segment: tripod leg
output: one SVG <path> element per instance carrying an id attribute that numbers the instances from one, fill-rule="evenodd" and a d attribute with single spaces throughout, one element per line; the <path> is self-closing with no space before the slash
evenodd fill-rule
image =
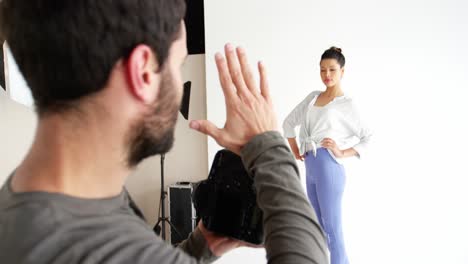
<path id="1" fill-rule="evenodd" d="M 180 239 L 185 239 L 178 230 L 172 223 L 170 220 L 166 219 L 164 220 L 168 222 L 166 223 L 170 223 L 169 224 L 178 236 Z"/>
<path id="2" fill-rule="evenodd" d="M 161 227 L 159 225 L 161 222 L 162 218 L 159 218 L 158 222 L 156 223 L 153 229 L 155 233 L 159 236 L 161 231 Z"/>

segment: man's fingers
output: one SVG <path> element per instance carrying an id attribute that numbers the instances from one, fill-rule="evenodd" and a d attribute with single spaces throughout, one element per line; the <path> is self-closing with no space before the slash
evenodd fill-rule
<path id="1" fill-rule="evenodd" d="M 220 135 L 221 130 L 208 120 L 193 120 L 195 121 L 191 121 L 189 125 L 192 129 L 196 130 L 213 138 L 214 138 L 217 142 Z"/>
<path id="2" fill-rule="evenodd" d="M 222 87 L 225 97 L 226 101 L 231 100 L 232 100 L 237 97 L 236 91 L 233 84 L 227 63 L 224 57 L 219 53 L 215 54 L 215 59 L 219 77 L 220 83 Z"/>
<path id="3" fill-rule="evenodd" d="M 260 75 L 260 90 L 263 97 L 269 102 L 271 102 L 270 94 L 268 84 L 266 69 L 263 63 L 264 62 L 258 62 L 258 68 Z"/>
<path id="4" fill-rule="evenodd" d="M 244 80 L 239 62 L 234 47 L 230 44 L 226 44 L 225 48 L 225 52 L 228 66 L 232 81 L 237 89 L 237 93 L 242 97 L 247 100 L 250 96 L 250 93 L 247 88 Z"/>
<path id="5" fill-rule="evenodd" d="M 240 63 L 242 73 L 245 83 L 252 94 L 256 95 L 260 93 L 259 92 L 257 86 L 255 82 L 255 79 L 252 73 L 251 68 L 248 62 L 247 56 L 245 50 L 241 47 L 236 48 L 238 58 Z"/>

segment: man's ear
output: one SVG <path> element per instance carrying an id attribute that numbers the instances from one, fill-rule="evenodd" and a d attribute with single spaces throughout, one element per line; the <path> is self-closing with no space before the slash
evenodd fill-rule
<path id="1" fill-rule="evenodd" d="M 126 63 L 127 79 L 130 93 L 138 100 L 146 104 L 154 102 L 159 92 L 160 81 L 161 79 L 158 62 L 154 53 L 149 46 L 141 44 L 133 49 Z"/>

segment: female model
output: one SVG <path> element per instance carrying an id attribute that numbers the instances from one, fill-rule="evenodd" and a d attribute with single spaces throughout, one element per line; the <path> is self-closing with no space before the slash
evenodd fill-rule
<path id="1" fill-rule="evenodd" d="M 340 159 L 347 157 L 356 156 L 360 157 L 365 150 L 370 138 L 370 132 L 362 125 L 352 100 L 342 92 L 341 81 L 344 72 L 345 58 L 339 48 L 331 47 L 322 54 L 320 65 L 320 72 L 321 78 L 326 87 L 325 91 L 313 91 L 288 115 L 283 124 L 284 133 L 297 160 L 305 160 L 307 194 L 326 236 L 331 257 L 331 264 L 349 264 L 343 240 L 341 217 L 341 200 L 345 184 L 345 171 Z M 300 125 L 299 148 L 296 141 L 295 127 Z"/>

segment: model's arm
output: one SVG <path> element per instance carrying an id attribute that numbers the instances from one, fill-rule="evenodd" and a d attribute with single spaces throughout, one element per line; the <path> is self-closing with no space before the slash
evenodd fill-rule
<path id="1" fill-rule="evenodd" d="M 353 148 L 349 148 L 347 149 L 341 150 L 341 156 L 339 157 L 343 158 L 352 157 L 358 155 L 358 152 Z"/>
<path id="2" fill-rule="evenodd" d="M 339 149 L 334 140 L 330 138 L 326 138 L 321 141 L 321 146 L 328 149 L 332 151 L 335 157 L 340 158 L 352 157 L 354 156 L 361 157 L 366 150 L 372 136 L 372 133 L 362 121 L 359 115 L 354 102 L 351 102 L 350 106 L 347 110 L 348 118 L 346 121 L 348 123 L 350 131 L 348 133 L 353 134 L 360 140 L 357 144 L 352 147 L 345 149 Z"/>
<path id="3" fill-rule="evenodd" d="M 338 146 L 334 140 L 330 138 L 326 138 L 322 140 L 321 145 L 323 147 L 332 151 L 334 156 L 338 158 L 342 158 L 351 157 L 359 154 L 358 153 L 354 148 L 343 149 L 339 149 Z"/>
<path id="4" fill-rule="evenodd" d="M 285 137 L 289 139 L 290 138 L 295 138 L 296 136 L 295 127 L 296 127 L 301 124 L 302 121 L 305 117 L 308 105 L 319 92 L 315 91 L 311 93 L 291 111 L 288 115 L 283 122 L 283 132 Z"/>
<path id="5" fill-rule="evenodd" d="M 355 104 L 353 102 L 352 107 L 352 119 L 355 125 L 354 128 L 354 132 L 356 137 L 359 138 L 359 143 L 354 146 L 353 147 L 353 148 L 356 153 L 355 155 L 358 157 L 362 157 L 362 155 L 365 155 L 372 137 L 372 133 L 371 131 L 362 119 L 360 114 L 359 113 Z"/>
<path id="6" fill-rule="evenodd" d="M 372 136 L 372 135 L 371 131 L 367 128 L 363 126 L 358 130 L 357 135 L 358 139 L 359 137 L 359 143 L 352 148 L 355 152 L 356 153 L 355 155 L 359 157 L 362 157 L 363 153 L 365 153 L 367 149 Z"/>
<path id="7" fill-rule="evenodd" d="M 297 105 L 285 119 L 283 123 L 283 131 L 284 135 L 287 139 L 290 147 L 296 159 L 303 161 L 304 159 L 304 155 L 301 155 L 296 138 L 296 134 L 295 129 L 298 125 L 300 125 L 303 120 L 306 116 L 307 108 L 309 104 L 319 92 L 315 91 L 307 96 L 302 102 Z"/>
<path id="8" fill-rule="evenodd" d="M 289 145 L 292 151 L 292 152 L 297 160 L 301 160 L 302 161 L 304 160 L 304 156 L 300 154 L 299 148 L 295 137 L 293 138 L 287 138 Z"/>

